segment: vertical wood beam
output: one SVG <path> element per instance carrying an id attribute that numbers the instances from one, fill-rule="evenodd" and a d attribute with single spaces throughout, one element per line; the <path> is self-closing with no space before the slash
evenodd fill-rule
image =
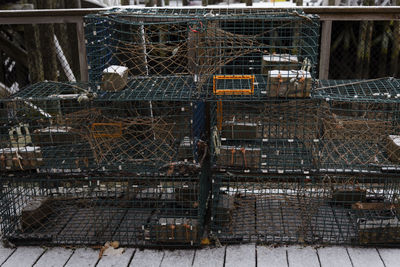
<path id="1" fill-rule="evenodd" d="M 331 40 L 332 26 L 332 22 L 331 20 L 327 20 L 322 22 L 321 40 L 320 51 L 319 73 L 319 79 L 328 79 L 329 74 L 330 54 Z"/>
<path id="2" fill-rule="evenodd" d="M 79 57 L 80 72 L 81 76 L 81 81 L 86 82 L 88 81 L 88 65 L 87 61 L 86 50 L 84 32 L 84 24 L 83 19 L 82 17 L 80 21 L 76 23 L 76 28 L 78 45 Z"/>

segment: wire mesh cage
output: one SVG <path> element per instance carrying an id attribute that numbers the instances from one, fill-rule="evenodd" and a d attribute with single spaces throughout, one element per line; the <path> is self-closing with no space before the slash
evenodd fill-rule
<path id="1" fill-rule="evenodd" d="M 316 98 L 325 99 L 320 107 L 321 129 L 320 156 L 320 165 L 321 171 L 350 172 L 377 172 L 400 171 L 398 156 L 399 146 L 398 135 L 400 131 L 399 109 L 400 85 L 399 81 L 394 79 L 376 79 L 378 80 L 332 81 L 322 81 L 320 89 L 316 91 Z"/>
<path id="2" fill-rule="evenodd" d="M 399 182 L 397 176 L 333 175 L 310 176 L 300 175 L 247 175 L 231 173 L 217 175 L 213 176 L 211 225 L 212 233 L 221 243 L 233 243 L 252 242 L 282 244 L 294 243 L 321 244 L 385 245 L 398 245 L 400 240 L 399 229 Z"/>
<path id="3" fill-rule="evenodd" d="M 46 82 L 37 84 L 18 93 L 10 99 L 2 101 L 1 132 L 1 169 L 7 171 L 29 171 L 51 173 L 80 172 L 122 172 L 131 173 L 147 171 L 153 172 L 168 171 L 172 173 L 181 170 L 182 173 L 197 173 L 204 158 L 204 102 L 194 102 L 130 101 L 128 97 L 121 101 L 114 100 L 90 91 L 87 84 L 66 84 Z"/>
<path id="4" fill-rule="evenodd" d="M 315 76 L 315 68 L 318 52 L 319 23 L 316 16 L 306 15 L 300 10 L 276 10 L 272 11 L 260 10 L 225 9 L 221 10 L 193 9 L 150 9 L 142 10 L 113 10 L 100 14 L 87 16 L 85 22 L 88 56 L 91 80 L 102 83 L 102 88 L 109 91 L 132 90 L 174 93 L 190 91 L 192 96 L 201 97 L 210 97 L 239 94 L 278 97 L 308 96 Z"/>
<path id="5" fill-rule="evenodd" d="M 90 245 L 103 244 L 107 241 L 114 240 L 125 246 L 197 246 L 202 234 L 205 203 L 204 191 L 200 176 L 196 175 L 189 176 L 157 174 L 158 175 L 118 176 L 62 177 L 58 176 L 44 177 L 43 175 L 26 178 L 2 178 L 2 196 L 1 207 L 2 231 L 3 237 L 16 244 Z"/>
<path id="6" fill-rule="evenodd" d="M 214 169 L 218 171 L 232 170 L 246 172 L 273 173 L 306 173 L 317 168 L 318 148 L 315 144 L 319 133 L 319 127 L 317 115 L 318 102 L 307 99 L 296 99 L 298 100 L 262 101 L 252 101 L 248 102 L 236 101 L 218 101 L 213 104 L 211 114 L 212 121 L 211 125 L 212 131 L 211 143 Z"/>

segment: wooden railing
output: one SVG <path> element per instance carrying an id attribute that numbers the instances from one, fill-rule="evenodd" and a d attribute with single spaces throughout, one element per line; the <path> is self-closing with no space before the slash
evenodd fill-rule
<path id="1" fill-rule="evenodd" d="M 322 23 L 320 48 L 319 79 L 327 79 L 329 72 L 330 48 L 331 43 L 332 21 L 360 21 L 364 20 L 379 21 L 383 21 L 400 20 L 400 7 L 346 7 L 331 6 L 327 7 L 303 7 L 304 11 L 309 14 L 315 14 L 319 15 Z M 77 34 L 81 80 L 88 81 L 88 69 L 86 55 L 84 31 L 83 18 L 85 15 L 107 10 L 107 9 L 53 9 L 49 10 L 34 10 L 12 11 L 0 11 L 0 24 L 26 24 L 69 23 L 76 23 Z M 261 9 L 259 8 L 248 7 L 254 9 Z"/>

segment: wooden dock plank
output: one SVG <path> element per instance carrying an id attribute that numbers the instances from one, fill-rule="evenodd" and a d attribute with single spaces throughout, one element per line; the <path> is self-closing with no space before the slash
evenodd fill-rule
<path id="1" fill-rule="evenodd" d="M 145 267 L 159 267 L 164 256 L 164 251 L 154 250 L 142 250 L 144 251 L 137 250 L 135 253 L 133 258 L 130 264 L 130 267 L 138 267 L 136 266 Z"/>
<path id="2" fill-rule="evenodd" d="M 354 267 L 365 267 L 369 266 L 378 267 L 384 267 L 384 265 L 376 249 L 374 248 L 354 248 L 348 247 L 350 248 L 347 248 L 349 255 L 352 261 Z"/>
<path id="3" fill-rule="evenodd" d="M 257 246 L 257 266 L 262 267 L 270 267 L 281 266 L 279 267 L 287 266 L 287 264 L 286 247 L 275 247 L 277 248 L 262 246 Z"/>
<path id="4" fill-rule="evenodd" d="M 306 247 L 292 246 L 287 248 L 289 266 L 292 267 L 305 267 L 303 266 L 312 267 L 318 267 L 320 266 L 317 254 L 315 249 L 311 247 Z"/>
<path id="5" fill-rule="evenodd" d="M 122 255 L 112 256 L 103 256 L 100 260 L 96 266 L 97 267 L 124 267 L 129 265 L 129 262 L 135 250 L 135 249 L 130 248 L 132 249 L 126 249 L 124 253 Z"/>
<path id="6" fill-rule="evenodd" d="M 210 249 L 211 248 L 200 249 L 196 251 L 193 266 L 196 267 L 222 267 L 224 263 L 224 256 L 226 247 L 224 245 L 223 247 Z"/>
<path id="7" fill-rule="evenodd" d="M 0 265 L 4 263 L 10 256 L 15 250 L 16 249 L 6 248 L 5 248 L 1 246 L 0 249 Z"/>
<path id="8" fill-rule="evenodd" d="M 182 266 L 183 267 L 191 266 L 193 261 L 194 254 L 195 250 L 176 250 L 172 251 L 166 250 L 165 253 L 164 257 L 161 263 L 161 267 L 172 267 L 170 266 L 178 267 Z"/>
<path id="9" fill-rule="evenodd" d="M 245 244 L 247 245 L 242 245 L 228 246 L 226 251 L 226 255 L 225 266 L 230 267 L 230 266 L 241 267 L 241 266 L 246 267 L 256 266 L 255 248 L 255 244 Z"/>
<path id="10" fill-rule="evenodd" d="M 34 266 L 37 267 L 53 267 L 64 266 L 64 265 L 68 260 L 71 256 L 74 250 L 57 247 L 53 248 L 48 249 L 36 263 Z"/>
<path id="11" fill-rule="evenodd" d="M 74 251 L 74 253 L 70 259 L 65 266 L 68 267 L 90 267 L 95 266 L 98 260 L 99 256 L 99 250 L 95 250 L 90 248 L 79 248 Z"/>
<path id="12" fill-rule="evenodd" d="M 18 247 L 17 249 L 8 259 L 2 266 L 6 267 L 25 266 L 32 266 L 37 260 L 45 251 L 46 250 L 40 247 Z"/>
<path id="13" fill-rule="evenodd" d="M 321 264 L 322 267 L 352 267 L 352 265 L 350 259 L 348 255 L 345 247 L 322 247 L 324 248 L 319 248 L 317 249 Z"/>
<path id="14" fill-rule="evenodd" d="M 386 267 L 396 266 L 400 265 L 400 250 L 398 249 L 384 248 L 386 249 L 379 248 L 378 250 L 381 257 Z"/>

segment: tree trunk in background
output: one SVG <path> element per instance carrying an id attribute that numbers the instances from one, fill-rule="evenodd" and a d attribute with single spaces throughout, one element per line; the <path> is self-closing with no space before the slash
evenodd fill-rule
<path id="1" fill-rule="evenodd" d="M 359 40 L 357 50 L 356 69 L 355 73 L 356 78 L 360 79 L 368 76 L 370 59 L 371 43 L 373 27 L 373 21 L 361 21 L 359 31 Z M 364 5 L 369 6 L 374 4 L 374 0 L 364 0 Z"/>
<path id="2" fill-rule="evenodd" d="M 37 25 L 25 25 L 24 30 L 24 34 L 25 44 L 28 56 L 29 76 L 31 83 L 36 83 L 44 80 L 43 65 L 40 50 L 39 33 L 39 29 Z"/>
<path id="3" fill-rule="evenodd" d="M 57 65 L 57 61 L 56 52 L 54 44 L 54 24 L 39 24 L 40 47 L 42 56 L 44 77 L 45 80 L 54 80 L 54 81 L 58 80 L 57 69 L 58 71 Z M 36 7 L 39 9 L 51 9 L 55 6 L 56 0 L 36 0 Z"/>
<path id="4" fill-rule="evenodd" d="M 399 57 L 400 53 L 400 21 L 396 20 L 398 21 L 394 21 L 393 26 L 393 42 L 391 54 L 390 74 L 396 77 L 400 75 L 399 61 L 400 59 Z M 400 0 L 396 0 L 394 4 L 396 5 L 400 5 Z"/>
<path id="5" fill-rule="evenodd" d="M 121 0 L 121 5 L 130 5 L 130 1 L 128 0 Z"/>
<path id="6" fill-rule="evenodd" d="M 145 6 L 148 7 L 153 7 L 154 5 L 154 0 L 145 0 Z"/>
<path id="7" fill-rule="evenodd" d="M 76 24 L 66 24 L 67 35 L 67 41 L 66 46 L 63 45 L 61 41 L 61 36 L 57 35 L 71 68 L 77 80 L 77 81 L 81 80 L 80 71 L 78 44 L 76 28 Z M 79 0 L 64 0 L 65 6 L 65 8 L 81 8 L 81 1 Z"/>
<path id="8" fill-rule="evenodd" d="M 365 50 L 363 64 L 363 68 L 362 78 L 366 79 L 369 78 L 369 73 L 371 57 L 372 36 L 373 30 L 373 21 L 367 21 L 367 31 L 365 43 Z M 376 75 L 375 73 L 374 76 Z"/>
<path id="9" fill-rule="evenodd" d="M 246 0 L 246 6 L 252 6 L 253 5 L 253 1 L 251 0 Z"/>
<path id="10" fill-rule="evenodd" d="M 182 0 L 182 5 L 184 6 L 188 6 L 189 2 L 188 0 Z"/>
<path id="11" fill-rule="evenodd" d="M 157 7 L 162 7 L 163 5 L 163 1 L 161 0 L 156 0 L 156 3 Z"/>
<path id="12" fill-rule="evenodd" d="M 384 22 L 384 26 L 382 36 L 381 47 L 380 51 L 379 64 L 378 73 L 378 77 L 382 77 L 386 75 L 387 71 L 386 72 L 387 66 L 387 59 L 388 55 L 389 41 L 390 27 L 389 22 Z"/>

